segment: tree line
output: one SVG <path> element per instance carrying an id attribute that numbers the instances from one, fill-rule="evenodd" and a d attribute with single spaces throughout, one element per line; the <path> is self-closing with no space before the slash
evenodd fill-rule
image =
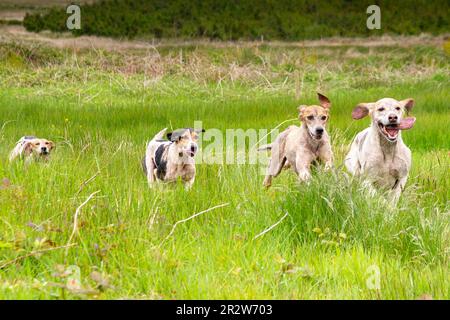
<path id="1" fill-rule="evenodd" d="M 386 0 L 271 0 L 104 0 L 81 6 L 81 29 L 70 31 L 76 35 L 93 35 L 130 38 L 204 38 L 224 40 L 254 40 L 263 38 L 269 40 L 287 40 L 292 41 L 337 36 L 348 37 L 387 34 L 403 34 L 408 35 L 426 33 L 436 34 L 448 32 L 450 2 L 446 0 L 402 0 L 398 1 Z M 44 30 L 59 32 L 68 31 L 66 25 L 67 14 L 65 8 L 55 7 L 44 13 L 27 14 L 23 23 L 27 30 L 37 32 Z M 381 30 L 369 30 L 366 26 L 366 21 L 369 16 L 366 12 L 367 6 L 377 4 L 381 9 Z"/>

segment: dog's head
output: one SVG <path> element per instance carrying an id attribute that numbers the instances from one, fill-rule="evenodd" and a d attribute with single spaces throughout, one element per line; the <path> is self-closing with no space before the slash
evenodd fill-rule
<path id="1" fill-rule="evenodd" d="M 299 113 L 299 119 L 306 127 L 310 136 L 316 140 L 320 140 L 325 132 L 325 127 L 329 118 L 329 111 L 331 107 L 331 103 L 329 99 L 325 96 L 319 93 L 318 94 L 319 101 L 321 106 L 316 105 L 308 106 L 302 105 L 298 107 Z"/>
<path id="2" fill-rule="evenodd" d="M 167 137 L 170 141 L 174 142 L 179 150 L 180 156 L 185 155 L 190 157 L 194 157 L 198 149 L 197 141 L 201 132 L 205 132 L 205 129 L 182 128 L 184 129 L 179 129 L 169 133 L 167 133 Z"/>
<path id="3" fill-rule="evenodd" d="M 368 115 L 370 115 L 372 119 L 372 123 L 379 131 L 381 135 L 391 142 L 396 142 L 400 130 L 406 130 L 412 128 L 416 119 L 412 117 L 403 118 L 404 112 L 408 113 L 414 107 L 414 100 L 410 98 L 400 101 L 390 98 L 385 98 L 373 103 L 361 103 L 356 106 L 353 111 L 352 114 L 353 119 L 361 119 Z"/>
<path id="4" fill-rule="evenodd" d="M 24 151 L 25 155 L 29 155 L 33 154 L 39 156 L 48 156 L 50 153 L 55 147 L 55 143 L 46 139 L 40 139 L 36 138 L 26 142 L 24 146 Z"/>

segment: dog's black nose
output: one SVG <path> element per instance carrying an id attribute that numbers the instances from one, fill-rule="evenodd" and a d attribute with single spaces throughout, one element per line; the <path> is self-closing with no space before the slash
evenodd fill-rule
<path id="1" fill-rule="evenodd" d="M 321 135 L 319 134 L 323 134 L 324 130 L 323 128 L 316 128 L 316 134 Z"/>
<path id="2" fill-rule="evenodd" d="M 41 147 L 41 151 L 46 152 L 47 151 L 47 147 Z"/>
<path id="3" fill-rule="evenodd" d="M 196 152 L 197 150 L 197 146 L 195 145 L 191 145 L 191 150 L 192 152 Z"/>
<path id="4" fill-rule="evenodd" d="M 389 114 L 388 120 L 389 118 L 389 122 L 394 123 L 396 123 L 398 120 L 398 116 L 393 114 L 391 114 L 390 116 Z"/>

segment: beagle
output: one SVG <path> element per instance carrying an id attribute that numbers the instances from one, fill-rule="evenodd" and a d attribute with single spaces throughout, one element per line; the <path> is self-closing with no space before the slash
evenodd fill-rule
<path id="1" fill-rule="evenodd" d="M 385 98 L 372 103 L 361 103 L 355 107 L 352 113 L 353 119 L 358 120 L 370 115 L 371 121 L 370 126 L 356 135 L 351 145 L 350 150 L 345 159 L 345 165 L 350 173 L 357 176 L 362 175 L 366 177 L 372 184 L 382 188 L 390 190 L 390 197 L 393 203 L 396 204 L 406 184 L 411 165 L 411 151 L 404 143 L 401 136 L 401 131 L 411 129 L 416 121 L 415 117 L 403 117 L 404 113 L 409 113 L 414 105 L 414 100 L 411 98 L 399 101 L 391 98 Z"/>
<path id="2" fill-rule="evenodd" d="M 326 125 L 329 119 L 329 111 L 331 107 L 331 103 L 329 99 L 318 92 L 318 98 L 321 105 L 314 105 L 310 106 L 302 105 L 298 107 L 301 126 L 290 126 L 278 136 L 272 144 L 262 146 L 257 150 L 271 150 L 272 154 L 263 184 L 267 188 L 271 186 L 273 177 L 277 177 L 283 168 L 292 167 L 297 175 L 300 181 L 305 181 L 311 178 L 310 169 L 311 164 L 318 160 L 322 160 L 325 164 L 326 169 L 331 168 L 333 163 L 333 155 L 330 142 L 330 139 L 326 130 Z"/>
<path id="3" fill-rule="evenodd" d="M 197 141 L 200 133 L 206 130 L 195 130 L 191 128 L 185 128 L 176 130 L 166 134 L 167 140 L 163 140 L 167 127 L 155 135 L 153 139 L 148 144 L 145 156 L 142 163 L 150 188 L 156 181 L 173 182 L 181 178 L 185 185 L 186 189 L 190 188 L 194 182 L 196 173 L 194 157 L 198 149 Z"/>
<path id="4" fill-rule="evenodd" d="M 9 158 L 10 163 L 17 158 L 25 159 L 26 164 L 33 159 L 47 161 L 51 152 L 54 150 L 55 146 L 54 142 L 44 139 L 38 138 L 34 136 L 23 136 L 17 143 L 15 147 L 11 152 Z"/>

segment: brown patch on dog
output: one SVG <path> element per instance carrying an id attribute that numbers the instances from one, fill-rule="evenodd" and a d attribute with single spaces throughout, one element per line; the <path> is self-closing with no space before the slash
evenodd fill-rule
<path id="1" fill-rule="evenodd" d="M 181 146 L 185 146 L 189 144 L 192 140 L 192 135 L 189 129 L 186 129 L 184 133 L 183 133 L 176 139 L 175 143 Z"/>
<path id="2" fill-rule="evenodd" d="M 353 109 L 352 114 L 352 118 L 356 120 L 362 119 L 368 115 L 370 110 L 370 104 L 366 103 L 360 103 Z"/>
<path id="3" fill-rule="evenodd" d="M 329 111 L 323 107 L 314 105 L 312 106 L 300 106 L 299 109 L 299 117 L 300 121 L 308 123 L 309 122 L 310 123 L 315 120 L 319 120 L 321 122 L 325 124 L 328 120 L 329 116 Z"/>
<path id="4" fill-rule="evenodd" d="M 192 133 L 191 131 L 191 136 L 192 140 L 198 140 L 198 138 L 199 136 L 197 132 L 193 131 Z"/>
<path id="5" fill-rule="evenodd" d="M 197 141 L 199 137 L 199 134 L 205 132 L 205 129 L 195 129 L 189 128 L 191 135 L 192 140 Z"/>
<path id="6" fill-rule="evenodd" d="M 53 141 L 49 141 L 47 140 L 45 144 L 48 146 L 50 151 L 55 149 L 56 147 L 55 143 Z"/>
<path id="7" fill-rule="evenodd" d="M 413 107 L 415 102 L 414 101 L 412 98 L 410 98 L 403 100 L 399 101 L 401 105 L 405 108 L 406 112 L 409 113 L 412 109 Z"/>
<path id="8" fill-rule="evenodd" d="M 23 154 L 26 156 L 28 156 L 32 154 L 34 146 L 33 141 L 27 141 L 25 145 L 23 150 Z"/>
<path id="9" fill-rule="evenodd" d="M 320 104 L 320 106 L 316 105 L 306 106 L 307 105 L 302 105 L 298 107 L 299 113 L 299 117 L 300 121 L 305 122 L 310 122 L 314 120 L 319 120 L 325 125 L 328 120 L 329 116 L 329 111 L 331 107 L 331 103 L 329 99 L 325 96 L 319 93 L 317 93 Z"/>
<path id="10" fill-rule="evenodd" d="M 326 109 L 330 109 L 331 107 L 331 103 L 329 99 L 325 96 L 319 93 L 318 94 L 317 92 L 320 103 L 321 106 Z"/>

